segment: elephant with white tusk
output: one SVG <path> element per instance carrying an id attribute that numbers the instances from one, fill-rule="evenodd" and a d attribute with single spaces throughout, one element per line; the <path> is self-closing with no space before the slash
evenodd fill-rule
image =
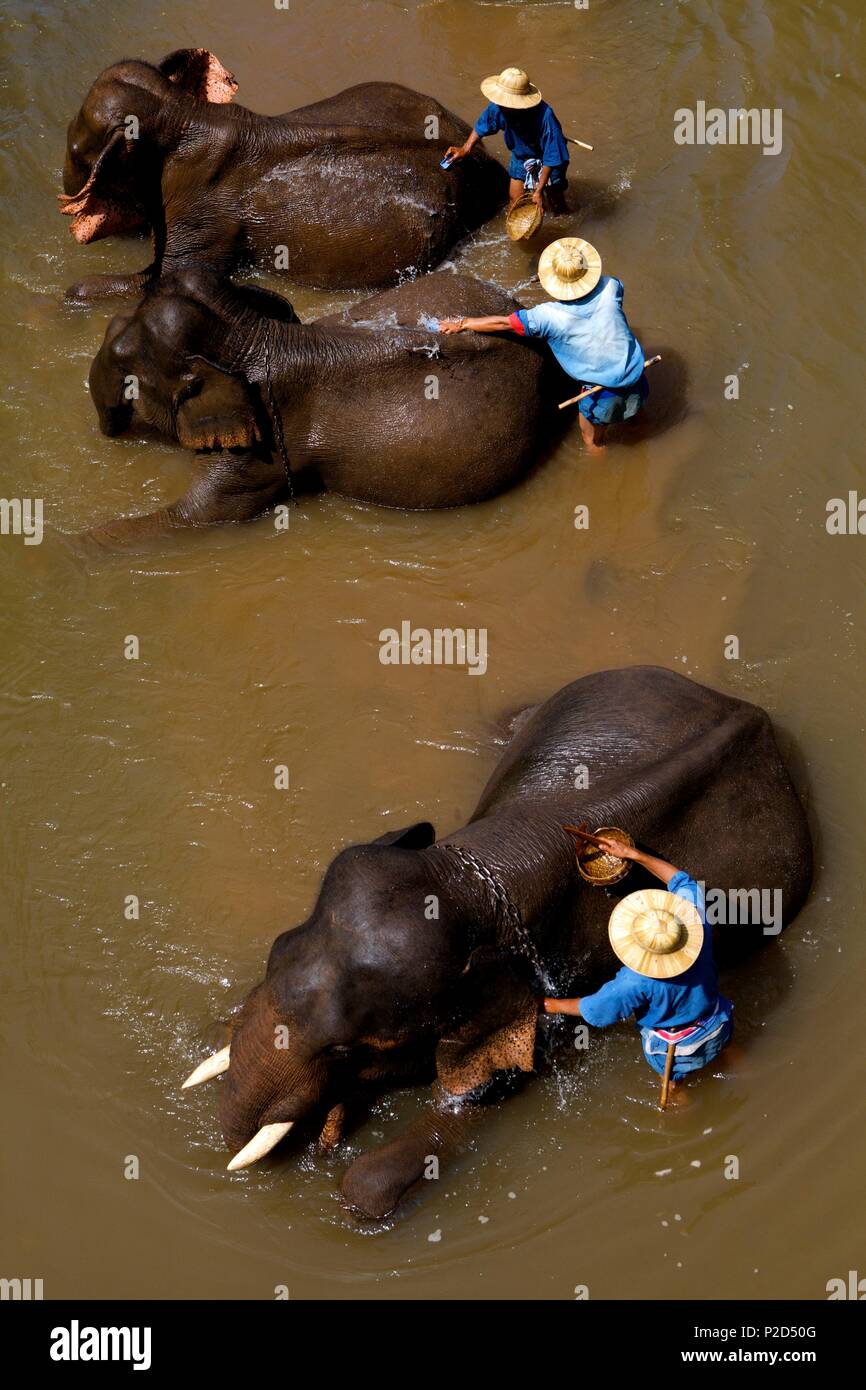
<path id="1" fill-rule="evenodd" d="M 419 1122 L 381 1148 L 362 1154 L 342 1180 L 345 1201 L 364 1216 L 383 1218 L 422 1176 L 430 1158 L 461 1146 L 469 1118 L 500 1077 L 508 1081 L 535 1069 L 539 993 L 581 991 L 611 972 L 607 925 L 614 899 L 642 886 L 636 872 L 607 892 L 588 885 L 576 872 L 574 846 L 564 824 L 617 825 L 717 890 L 780 890 L 785 923 L 797 914 L 811 885 L 811 845 L 805 817 L 779 753 L 769 718 L 762 710 L 658 667 L 634 667 L 586 676 L 565 687 L 523 719 L 495 769 L 468 824 L 440 841 L 425 822 L 345 850 L 330 864 L 309 919 L 276 937 L 263 980 L 247 998 L 229 1046 L 192 1075 L 190 1082 L 225 1071 L 220 1101 L 223 1131 L 236 1169 L 266 1155 L 301 1121 L 331 1146 L 341 1138 L 346 1104 L 366 1091 L 426 1078 L 433 1082 L 429 1106 Z M 764 939 L 760 922 L 718 926 L 716 953 Z M 575 791 L 575 771 L 587 768 L 590 788 Z"/>

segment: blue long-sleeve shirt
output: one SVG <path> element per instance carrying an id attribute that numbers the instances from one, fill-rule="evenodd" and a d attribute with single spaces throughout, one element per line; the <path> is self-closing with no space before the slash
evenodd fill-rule
<path id="1" fill-rule="evenodd" d="M 540 157 L 544 166 L 555 167 L 569 164 L 568 146 L 558 119 L 550 106 L 543 100 L 535 106 L 518 110 L 491 103 L 483 110 L 474 127 L 477 134 L 483 138 L 502 130 L 506 147 L 521 161 Z"/>
<path id="2" fill-rule="evenodd" d="M 700 954 L 687 971 L 670 979 L 651 979 L 624 965 L 613 978 L 593 994 L 580 998 L 580 1016 L 590 1025 L 604 1027 L 633 1015 L 639 1027 L 674 1029 L 688 1026 L 714 1012 L 719 1001 L 730 1009 L 730 1003 L 719 992 L 710 931 L 705 922 L 703 897 L 697 883 L 683 872 L 677 872 L 667 886 L 669 891 L 694 904 L 704 923 L 704 935 Z"/>

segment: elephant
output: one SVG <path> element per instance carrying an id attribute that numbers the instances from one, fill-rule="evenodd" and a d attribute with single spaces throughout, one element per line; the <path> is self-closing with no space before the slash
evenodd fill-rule
<path id="1" fill-rule="evenodd" d="M 277 294 L 190 269 L 158 283 L 133 313 L 114 316 L 90 371 L 90 389 L 102 432 L 111 436 L 144 424 L 197 451 L 195 480 L 182 500 L 149 515 L 117 520 L 89 533 L 103 544 L 124 544 L 174 528 L 248 520 L 285 498 L 323 489 L 393 508 L 444 508 L 483 500 L 516 483 L 558 428 L 552 393 L 559 369 L 536 347 L 508 337 L 439 335 L 436 320 L 467 308 L 480 314 L 512 312 L 517 303 L 494 286 L 445 271 L 405 284 L 308 325 L 301 324 L 290 305 Z"/>
<path id="2" fill-rule="evenodd" d="M 219 1112 L 233 1171 L 261 1158 L 297 1124 L 329 1148 L 339 1141 L 349 1108 L 364 1089 L 432 1080 L 428 1109 L 405 1133 L 354 1160 L 342 1180 L 343 1201 L 363 1218 L 383 1219 L 424 1176 L 430 1160 L 466 1143 L 466 1128 L 486 1097 L 539 1066 L 539 993 L 581 993 L 615 972 L 606 927 L 615 900 L 650 881 L 641 869 L 611 889 L 587 884 L 577 872 L 568 822 L 619 827 L 718 891 L 780 890 L 782 925 L 795 917 L 810 890 L 812 855 L 808 826 L 764 710 L 663 668 L 637 665 L 583 676 L 520 717 L 467 825 L 438 841 L 432 824 L 421 823 L 342 850 L 327 869 L 313 910 L 304 923 L 275 937 L 263 981 L 248 994 L 228 1045 L 199 1066 L 185 1085 L 224 1073 Z M 763 941 L 765 928 L 754 922 L 717 927 L 713 944 L 719 959 Z"/>
<path id="3" fill-rule="evenodd" d="M 446 171 L 439 166 L 446 147 L 467 137 L 470 127 L 433 98 L 391 82 L 368 82 L 279 116 L 263 116 L 233 103 L 237 81 L 213 54 L 202 48 L 173 52 L 157 66 L 138 60 L 121 61 L 102 71 L 68 129 L 61 206 L 79 243 L 149 227 L 155 244 L 153 264 L 138 274 L 90 276 L 67 291 L 73 301 L 138 294 L 162 272 L 198 262 L 227 273 L 250 261 L 291 274 L 293 282 L 330 288 L 385 287 L 403 275 L 432 269 L 458 240 L 492 217 L 505 201 L 509 179 L 501 165 L 483 152 Z"/>

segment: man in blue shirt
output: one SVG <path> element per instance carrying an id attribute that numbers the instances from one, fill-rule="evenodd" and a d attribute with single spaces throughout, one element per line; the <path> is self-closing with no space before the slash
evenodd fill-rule
<path id="1" fill-rule="evenodd" d="M 636 416 L 648 394 L 643 348 L 633 334 L 622 308 L 624 288 L 617 278 L 602 275 L 600 255 L 591 244 L 579 238 L 562 238 L 548 246 L 539 259 L 538 274 L 542 285 L 554 299 L 529 310 L 522 309 L 509 316 L 493 316 L 439 322 L 440 333 L 467 331 L 488 332 L 514 331 L 523 336 L 544 339 L 566 373 L 584 388 L 602 386 L 578 404 L 580 425 L 587 452 L 602 453 L 608 425 Z"/>
<path id="2" fill-rule="evenodd" d="M 671 1075 L 673 1082 L 713 1060 L 732 1036 L 732 1004 L 719 991 L 709 928 L 705 926 L 703 897 L 695 880 L 669 863 L 616 840 L 604 836 L 600 842 L 609 854 L 639 863 L 666 884 L 667 892 L 652 888 L 631 894 L 616 905 L 608 925 L 612 948 L 623 964 L 618 973 L 596 992 L 576 999 L 544 999 L 545 1012 L 577 1015 L 592 1026 L 604 1027 L 633 1015 L 642 1036 L 645 1057 L 656 1073 L 663 1074 L 669 1045 L 676 1047 Z"/>
<path id="3" fill-rule="evenodd" d="M 546 192 L 551 212 L 565 213 L 566 176 L 569 157 L 566 138 L 555 114 L 523 70 L 511 67 L 481 83 L 481 91 L 490 100 L 463 146 L 451 146 L 444 157 L 453 161 L 465 158 L 476 144 L 485 137 L 501 131 L 511 156 L 509 165 L 511 205 L 523 194 L 527 178 L 531 181 L 533 201 L 542 206 Z"/>

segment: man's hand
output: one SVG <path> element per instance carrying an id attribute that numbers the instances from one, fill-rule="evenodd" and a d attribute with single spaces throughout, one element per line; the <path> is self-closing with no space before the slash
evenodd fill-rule
<path id="1" fill-rule="evenodd" d="M 533 203 L 539 206 L 543 207 L 543 190 L 539 188 L 536 188 L 531 195 Z"/>
<path id="2" fill-rule="evenodd" d="M 615 857 L 625 860 L 634 860 L 640 858 L 640 852 L 634 847 L 614 838 L 604 837 L 598 837 L 599 846 Z"/>
<path id="3" fill-rule="evenodd" d="M 465 158 L 468 152 L 465 146 L 462 147 L 452 146 L 445 150 L 444 158 L 452 162 Z"/>
<path id="4" fill-rule="evenodd" d="M 454 320 L 439 320 L 438 331 L 443 334 L 452 334 L 464 331 L 465 327 L 465 319 L 460 319 Z"/>
<path id="5" fill-rule="evenodd" d="M 562 1014 L 574 1016 L 579 1016 L 580 1010 L 580 999 L 576 997 L 569 999 L 559 999 L 545 996 L 541 1002 L 541 1010 L 547 1014 Z"/>
<path id="6" fill-rule="evenodd" d="M 659 879 L 667 886 L 676 875 L 681 872 L 678 868 L 667 861 L 610 837 L 598 837 L 599 844 L 608 852 L 618 858 L 633 861 L 639 864 Z"/>

